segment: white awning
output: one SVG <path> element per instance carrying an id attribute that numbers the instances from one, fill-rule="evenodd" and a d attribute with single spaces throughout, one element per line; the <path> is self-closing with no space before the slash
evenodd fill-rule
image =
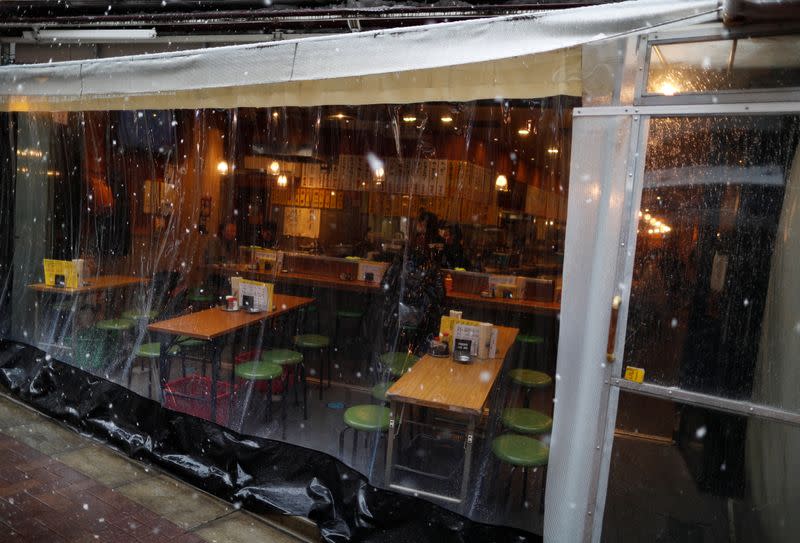
<path id="1" fill-rule="evenodd" d="M 13 111 L 166 108 L 301 106 L 344 104 L 407 103 L 429 101 L 459 101 L 496 98 L 533 98 L 542 96 L 582 94 L 580 45 L 622 35 L 627 35 L 718 10 L 717 0 L 641 0 L 525 15 L 275 42 L 156 54 L 34 65 L 0 66 L 0 108 Z"/>

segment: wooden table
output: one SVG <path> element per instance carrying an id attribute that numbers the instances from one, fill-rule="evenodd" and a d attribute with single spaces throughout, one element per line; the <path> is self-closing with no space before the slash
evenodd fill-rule
<path id="1" fill-rule="evenodd" d="M 495 358 L 476 361 L 470 364 L 460 364 L 449 358 L 439 358 L 427 355 L 422 358 L 387 391 L 387 398 L 390 402 L 391 411 L 386 463 L 386 485 L 392 488 L 409 493 L 425 493 L 420 490 L 392 484 L 392 472 L 394 468 L 393 450 L 395 434 L 399 431 L 398 405 L 411 404 L 465 415 L 468 421 L 465 436 L 465 452 L 460 498 L 428 493 L 432 497 L 463 503 L 467 493 L 475 428 L 502 369 L 505 357 L 513 345 L 518 333 L 516 328 L 498 327 L 497 353 Z"/>
<path id="2" fill-rule="evenodd" d="M 371 293 L 380 290 L 380 284 L 357 280 L 343 280 L 337 277 L 327 275 L 291 272 L 282 272 L 258 270 L 254 270 L 245 265 L 238 264 L 232 266 L 214 265 L 210 268 L 217 273 L 228 275 L 240 275 L 247 278 L 252 278 L 257 280 L 301 285 L 314 287 L 329 288 L 366 293 Z"/>
<path id="3" fill-rule="evenodd" d="M 477 294 L 449 290 L 446 297 L 452 302 L 460 302 L 466 305 L 471 305 L 490 309 L 514 311 L 522 313 L 550 316 L 556 316 L 560 311 L 560 303 L 552 301 L 542 301 L 513 299 L 490 297 L 483 297 Z"/>
<path id="4" fill-rule="evenodd" d="M 216 389 L 221 365 L 220 361 L 223 339 L 233 332 L 298 309 L 312 303 L 315 299 L 303 297 L 275 294 L 272 310 L 258 313 L 249 313 L 243 310 L 232 312 L 224 311 L 218 306 L 153 323 L 147 326 L 148 331 L 168 337 L 168 340 L 160 341 L 160 353 L 159 376 L 162 392 L 169 375 L 169 363 L 167 353 L 181 335 L 210 342 L 212 349 L 211 420 L 216 422 Z"/>
<path id="5" fill-rule="evenodd" d="M 117 275 L 102 275 L 94 277 L 87 278 L 81 286 L 74 288 L 60 287 L 50 286 L 43 283 L 28 284 L 28 288 L 40 292 L 53 293 L 69 295 L 78 295 L 102 291 L 131 286 L 148 282 L 148 279 L 140 277 Z"/>
<path id="6" fill-rule="evenodd" d="M 100 275 L 86 278 L 83 284 L 77 287 L 73 288 L 51 286 L 44 283 L 39 283 L 29 284 L 28 288 L 39 294 L 56 294 L 66 296 L 77 296 L 96 293 L 116 289 L 129 287 L 149 283 L 148 279 L 140 277 L 119 275 Z M 39 304 L 37 299 L 34 308 L 34 337 L 38 342 L 39 326 Z"/>

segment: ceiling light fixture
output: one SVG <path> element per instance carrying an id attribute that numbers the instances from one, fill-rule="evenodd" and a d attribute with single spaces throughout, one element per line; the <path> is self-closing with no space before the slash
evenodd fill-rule
<path id="1" fill-rule="evenodd" d="M 288 184 L 288 180 L 287 176 L 282 174 L 277 178 L 277 182 L 278 186 L 282 187 L 286 187 Z"/>
<path id="2" fill-rule="evenodd" d="M 411 123 L 416 122 L 417 118 L 415 116 L 411 115 L 407 115 L 402 117 L 402 120 L 407 123 Z"/>
<path id="3" fill-rule="evenodd" d="M 495 185 L 498 190 L 503 191 L 507 190 L 508 185 L 508 181 L 505 175 L 501 174 L 499 174 L 496 179 Z"/>
<path id="4" fill-rule="evenodd" d="M 23 37 L 37 41 L 44 41 L 49 42 L 56 41 L 66 43 L 80 42 L 87 43 L 106 43 L 140 41 L 152 40 L 156 38 L 157 34 L 155 28 L 148 29 L 58 29 L 27 31 L 23 33 Z"/>
<path id="5" fill-rule="evenodd" d="M 280 164 L 276 161 L 272 161 L 269 168 L 272 174 L 278 174 L 280 171 Z"/>
<path id="6" fill-rule="evenodd" d="M 442 123 L 448 124 L 452 122 L 453 120 L 454 119 L 450 116 L 442 116 L 441 119 Z"/>
<path id="7" fill-rule="evenodd" d="M 223 160 L 224 161 L 220 161 L 217 165 L 217 171 L 223 175 L 228 173 L 229 167 L 227 162 Z"/>

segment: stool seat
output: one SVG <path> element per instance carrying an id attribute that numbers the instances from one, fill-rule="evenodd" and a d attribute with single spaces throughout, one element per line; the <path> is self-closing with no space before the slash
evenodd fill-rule
<path id="1" fill-rule="evenodd" d="M 503 410 L 501 419 L 504 426 L 512 431 L 524 434 L 534 435 L 548 433 L 552 428 L 552 418 L 543 413 L 529 408 L 508 408 Z"/>
<path id="2" fill-rule="evenodd" d="M 336 312 L 336 317 L 349 318 L 362 318 L 364 314 L 363 311 L 355 309 L 343 309 Z"/>
<path id="3" fill-rule="evenodd" d="M 515 466 L 526 467 L 545 466 L 548 462 L 549 452 L 549 448 L 540 441 L 534 438 L 526 436 L 513 434 L 504 434 L 492 440 L 492 450 L 496 457 L 502 461 Z"/>
<path id="4" fill-rule="evenodd" d="M 159 315 L 157 310 L 146 311 L 134 310 L 128 310 L 122 313 L 122 318 L 135 321 L 142 320 L 151 320 L 155 319 Z"/>
<path id="5" fill-rule="evenodd" d="M 110 319 L 98 321 L 95 325 L 95 328 L 102 330 L 113 331 L 125 331 L 129 330 L 134 327 L 134 321 L 127 319 Z"/>
<path id="6" fill-rule="evenodd" d="M 371 390 L 371 394 L 374 399 L 380 401 L 386 401 L 387 399 L 386 394 L 389 388 L 395 384 L 395 380 L 383 383 L 379 383 L 373 386 Z"/>
<path id="7" fill-rule="evenodd" d="M 409 370 L 420 358 L 408 352 L 390 352 L 380 355 L 379 360 L 383 367 L 387 368 L 392 375 L 401 376 Z"/>
<path id="8" fill-rule="evenodd" d="M 152 359 L 156 359 L 160 357 L 161 344 L 157 342 L 150 343 L 143 343 L 138 346 L 134 353 L 136 357 Z M 177 354 L 177 349 L 174 347 L 169 350 L 169 354 L 173 355 Z"/>
<path id="9" fill-rule="evenodd" d="M 282 366 L 291 365 L 295 365 L 303 362 L 303 355 L 299 352 L 287 349 L 273 349 L 262 353 L 261 357 L 261 361 L 279 365 Z"/>
<path id="10" fill-rule="evenodd" d="M 538 344 L 544 344 L 544 338 L 540 336 L 529 334 L 519 334 L 516 339 L 517 342 L 522 343 L 533 345 Z"/>
<path id="11" fill-rule="evenodd" d="M 192 302 L 213 302 L 214 296 L 206 291 L 205 287 L 204 289 L 196 290 L 192 291 L 188 296 L 188 300 Z"/>
<path id="12" fill-rule="evenodd" d="M 73 303 L 73 300 L 61 300 L 63 301 L 56 302 L 51 305 L 50 304 L 50 308 L 56 311 L 62 312 L 73 311 L 73 308 L 77 310 L 79 306 Z"/>
<path id="13" fill-rule="evenodd" d="M 235 371 L 235 376 L 244 379 L 252 380 L 256 381 L 261 380 L 271 380 L 281 376 L 284 370 L 280 365 L 259 360 L 242 363 L 236 366 Z"/>
<path id="14" fill-rule="evenodd" d="M 357 405 L 347 409 L 344 414 L 344 421 L 346 425 L 359 431 L 370 431 L 374 432 L 381 431 L 385 431 L 389 429 L 390 409 L 384 406 L 372 405 Z"/>
<path id="15" fill-rule="evenodd" d="M 309 348 L 313 349 L 318 348 L 324 348 L 329 346 L 330 341 L 327 336 L 316 334 L 302 334 L 294 337 L 295 346 L 302 348 Z"/>
<path id="16" fill-rule="evenodd" d="M 515 384 L 530 388 L 542 388 L 552 384 L 552 378 L 547 374 L 543 372 L 522 368 L 517 368 L 510 371 L 509 375 L 511 379 Z"/>
<path id="17" fill-rule="evenodd" d="M 176 345 L 180 347 L 187 347 L 189 348 L 194 347 L 198 347 L 207 344 L 208 342 L 203 340 L 194 338 L 187 336 L 179 336 L 176 341 Z"/>

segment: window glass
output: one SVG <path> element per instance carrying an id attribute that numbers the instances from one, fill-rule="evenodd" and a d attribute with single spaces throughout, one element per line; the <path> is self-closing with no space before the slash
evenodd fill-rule
<path id="1" fill-rule="evenodd" d="M 14 217 L 13 277 L 6 306 L 12 315 L 3 338 L 37 346 L 56 360 L 118 384 L 173 410 L 212 420 L 232 430 L 327 452 L 367 476 L 371 484 L 427 499 L 479 521 L 540 533 L 551 415 L 566 214 L 573 97 L 532 100 L 275 108 L 18 113 L 14 131 L 15 206 L 0 210 L 1 218 Z M 502 419 L 505 408 L 535 409 L 534 420 L 520 416 Z M 453 311 L 468 321 L 460 331 L 441 321 Z M 513 459 L 520 451 L 536 458 L 524 471 Z M 466 346 L 468 363 L 456 364 L 451 352 Z M 539 371 L 534 375 L 511 376 L 514 368 Z"/>
<path id="2" fill-rule="evenodd" d="M 618 429 L 613 445 L 602 538 L 606 541 L 792 541 L 800 526 L 796 513 L 800 500 L 797 462 L 787 461 L 800 445 L 800 427 L 718 412 L 659 399 L 645 398 L 653 413 L 661 413 L 667 432 L 654 436 L 651 428 L 628 425 L 631 413 L 642 406 L 637 403 L 641 397 L 621 391 Z"/>
<path id="3" fill-rule="evenodd" d="M 797 151 L 799 120 L 797 116 L 655 118 L 651 120 L 635 256 L 625 350 L 625 365 L 645 369 L 644 381 L 735 399 L 749 400 L 789 410 L 800 408 L 794 350 L 800 337 L 800 314 L 796 303 L 798 243 L 796 233 L 800 170 Z M 643 420 L 652 415 L 644 410 L 639 414 Z"/>
<path id="4" fill-rule="evenodd" d="M 797 36 L 770 36 L 725 40 L 676 43 L 657 43 L 651 45 L 646 89 L 648 94 L 669 95 L 692 93 L 706 93 L 718 91 L 800 87 L 800 41 Z"/>

